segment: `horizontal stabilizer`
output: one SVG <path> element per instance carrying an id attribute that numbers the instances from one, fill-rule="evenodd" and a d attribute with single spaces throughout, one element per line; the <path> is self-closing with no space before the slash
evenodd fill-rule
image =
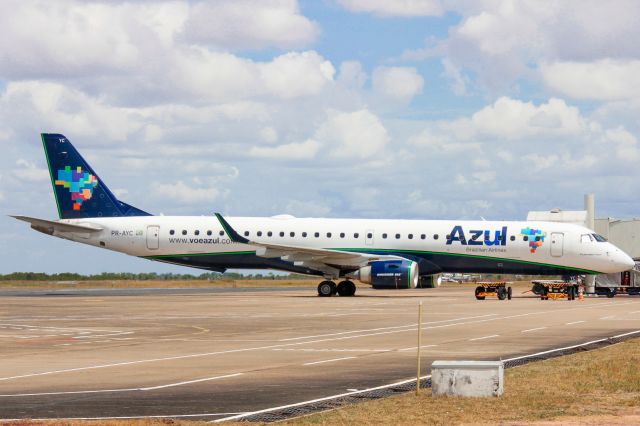
<path id="1" fill-rule="evenodd" d="M 10 216 L 16 219 L 30 223 L 32 228 L 39 231 L 50 235 L 54 233 L 54 231 L 61 232 L 90 233 L 102 231 L 104 229 L 95 225 L 83 223 L 84 224 L 74 224 L 48 220 L 24 216 Z"/>

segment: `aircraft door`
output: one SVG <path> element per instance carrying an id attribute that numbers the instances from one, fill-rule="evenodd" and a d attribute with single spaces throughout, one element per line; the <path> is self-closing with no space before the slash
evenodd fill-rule
<path id="1" fill-rule="evenodd" d="M 159 248 L 159 226 L 155 225 L 147 226 L 147 232 L 146 236 L 147 248 L 151 250 L 155 250 Z"/>
<path id="2" fill-rule="evenodd" d="M 551 233 L 551 255 L 555 257 L 561 257 L 563 254 L 564 233 Z"/>
<path id="3" fill-rule="evenodd" d="M 374 231 L 372 230 L 367 230 L 365 236 L 365 244 L 371 246 L 369 245 L 373 245 L 374 237 Z"/>

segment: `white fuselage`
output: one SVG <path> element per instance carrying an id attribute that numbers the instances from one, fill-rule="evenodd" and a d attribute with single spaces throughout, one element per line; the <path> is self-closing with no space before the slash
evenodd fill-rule
<path id="1" fill-rule="evenodd" d="M 433 272 L 474 272 L 555 274 L 566 273 L 612 273 L 629 269 L 634 265 L 629 257 L 611 243 L 596 240 L 593 231 L 577 225 L 549 222 L 343 219 L 299 218 L 284 216 L 270 218 L 248 217 L 225 218 L 237 233 L 253 241 L 280 245 L 370 253 L 386 253 L 413 256 L 435 266 Z M 98 225 L 104 230 L 92 233 L 53 232 L 55 236 L 140 257 L 214 270 L 229 268 L 271 268 L 310 273 L 315 271 L 298 268 L 279 258 L 270 262 L 256 255 L 256 246 L 232 242 L 217 219 L 212 216 L 140 216 L 60 220 L 62 223 Z M 529 230 L 541 231 L 536 235 L 528 234 Z"/>

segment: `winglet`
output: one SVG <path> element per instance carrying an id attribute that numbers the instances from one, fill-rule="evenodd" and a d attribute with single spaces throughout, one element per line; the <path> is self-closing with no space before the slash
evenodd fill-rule
<path id="1" fill-rule="evenodd" d="M 227 221 L 223 218 L 221 214 L 215 213 L 216 218 L 218 219 L 221 225 L 232 242 L 239 243 L 248 244 L 249 240 L 238 233 L 233 229 Z"/>

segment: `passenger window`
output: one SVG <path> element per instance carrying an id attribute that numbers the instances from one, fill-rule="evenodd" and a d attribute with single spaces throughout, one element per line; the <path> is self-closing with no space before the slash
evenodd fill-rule
<path id="1" fill-rule="evenodd" d="M 434 240 L 436 240 L 440 237 L 439 236 L 438 234 L 434 234 L 433 237 Z"/>
<path id="2" fill-rule="evenodd" d="M 369 238 L 369 239 L 373 238 L 373 234 L 371 233 L 367 233 L 367 238 Z"/>
<path id="3" fill-rule="evenodd" d="M 260 237 L 262 236 L 262 231 L 257 231 L 257 236 Z"/>
<path id="4" fill-rule="evenodd" d="M 210 230 L 208 230 L 207 233 L 208 236 L 211 236 L 212 235 L 212 231 Z"/>
<path id="5" fill-rule="evenodd" d="M 244 234 L 245 237 L 247 237 L 251 234 L 250 233 L 249 231 L 245 231 Z"/>
<path id="6" fill-rule="evenodd" d="M 198 236 L 200 232 L 199 230 L 195 230 L 194 233 L 194 235 Z"/>
<path id="7" fill-rule="evenodd" d="M 354 233 L 354 237 L 355 239 L 359 238 L 359 233 Z"/>
<path id="8" fill-rule="evenodd" d="M 320 234 L 317 232 L 315 232 L 314 235 L 317 239 L 318 238 Z"/>
<path id="9" fill-rule="evenodd" d="M 413 234 L 408 234 L 408 239 L 413 239 Z"/>
<path id="10" fill-rule="evenodd" d="M 512 235 L 511 237 L 510 235 L 510 240 L 513 241 L 515 241 L 516 237 Z"/>
<path id="11" fill-rule="evenodd" d="M 327 238 L 331 238 L 332 234 L 329 232 L 326 234 Z"/>
<path id="12" fill-rule="evenodd" d="M 175 231 L 174 230 L 170 230 L 169 234 L 172 235 L 176 234 L 175 233 Z"/>
<path id="13" fill-rule="evenodd" d="M 186 230 L 182 230 L 182 235 L 187 235 L 187 231 Z"/>
<path id="14" fill-rule="evenodd" d="M 295 232 L 290 232 L 290 237 L 295 237 Z"/>
<path id="15" fill-rule="evenodd" d="M 219 230 L 219 235 L 222 236 L 224 236 L 224 232 L 222 229 L 220 232 Z"/>
<path id="16" fill-rule="evenodd" d="M 386 239 L 387 238 L 387 234 L 385 233 L 383 233 L 382 236 L 383 239 Z"/>
<path id="17" fill-rule="evenodd" d="M 307 232 L 302 232 L 302 237 L 306 237 L 305 238 L 307 237 Z"/>
<path id="18" fill-rule="evenodd" d="M 427 239 L 426 238 L 426 235 L 425 234 L 421 234 L 420 238 L 423 240 Z"/>
<path id="19" fill-rule="evenodd" d="M 524 242 L 528 241 L 528 236 L 523 236 L 523 241 L 526 241 Z"/>
<path id="20" fill-rule="evenodd" d="M 395 237 L 396 239 L 400 239 L 400 234 L 396 234 Z"/>
<path id="21" fill-rule="evenodd" d="M 535 239 L 535 241 L 540 241 L 540 236 L 536 236 Z"/>
<path id="22" fill-rule="evenodd" d="M 280 237 L 284 237 L 285 233 L 284 235 L 284 232 L 280 231 L 282 232 L 279 233 Z"/>
<path id="23" fill-rule="evenodd" d="M 340 233 L 340 238 L 344 238 L 345 237 L 345 233 Z"/>
<path id="24" fill-rule="evenodd" d="M 273 235 L 272 231 L 268 231 L 267 234 L 268 237 L 271 237 Z"/>

